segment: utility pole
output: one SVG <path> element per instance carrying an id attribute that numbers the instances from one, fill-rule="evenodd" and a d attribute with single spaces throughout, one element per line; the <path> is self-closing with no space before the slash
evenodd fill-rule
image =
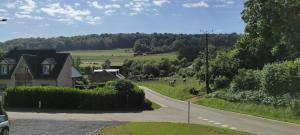
<path id="1" fill-rule="evenodd" d="M 205 57 L 206 55 L 205 60 L 205 71 L 206 69 L 205 74 L 205 85 L 206 93 L 208 94 L 210 93 L 209 82 L 209 72 L 208 74 L 209 70 L 208 72 L 209 67 L 209 63 L 208 58 L 209 60 L 208 56 L 209 58 L 208 52 L 209 54 L 208 49 L 208 35 L 209 37 L 208 33 L 205 33 Z"/>

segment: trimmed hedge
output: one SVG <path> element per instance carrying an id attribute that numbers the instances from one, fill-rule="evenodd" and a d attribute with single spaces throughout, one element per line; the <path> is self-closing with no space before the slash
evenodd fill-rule
<path id="1" fill-rule="evenodd" d="M 115 90 L 106 87 L 102 88 L 98 88 L 91 90 L 81 90 L 72 88 L 54 87 L 49 87 L 36 86 L 32 87 L 17 87 L 13 89 L 7 89 L 6 106 L 9 107 L 15 107 L 38 108 L 39 101 L 41 101 L 43 109 L 77 109 L 100 110 L 115 110 L 127 108 L 142 108 L 145 104 L 145 95 L 143 91 L 136 87 L 128 91 L 128 105 L 127 102 L 127 92 L 119 92 Z"/>

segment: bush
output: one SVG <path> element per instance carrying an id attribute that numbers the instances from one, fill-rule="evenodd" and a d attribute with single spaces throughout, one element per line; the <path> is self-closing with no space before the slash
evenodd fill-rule
<path id="1" fill-rule="evenodd" d="M 271 65 L 266 65 L 263 69 L 261 75 L 261 89 L 267 93 L 267 94 L 277 96 L 279 95 L 283 95 L 290 92 L 293 88 L 292 85 L 292 77 L 290 73 L 289 67 L 285 64 L 269 64 Z"/>
<path id="2" fill-rule="evenodd" d="M 299 116 L 300 116 L 300 100 L 296 99 L 294 99 L 291 103 L 291 105 L 290 105 L 292 112 L 293 110 L 294 115 Z"/>
<path id="3" fill-rule="evenodd" d="M 143 107 L 144 103 L 145 96 L 144 92 L 136 87 L 132 88 L 130 85 L 131 90 L 127 93 L 114 90 L 106 88 L 97 88 L 93 90 L 81 90 L 72 88 L 54 87 L 46 87 L 37 86 L 33 87 L 19 87 L 12 89 L 7 89 L 6 106 L 9 107 L 19 107 L 38 108 L 38 102 L 41 101 L 42 103 L 42 108 L 49 109 L 47 108 L 58 109 L 79 109 L 102 110 L 107 110 L 127 108 L 139 108 Z M 127 100 L 127 95 L 128 97 L 128 103 Z"/>
<path id="4" fill-rule="evenodd" d="M 117 81 L 113 81 L 111 85 L 114 90 L 121 92 L 125 92 L 133 90 L 134 86 L 135 87 L 133 83 L 131 81 L 127 80 L 115 80 Z"/>
<path id="5" fill-rule="evenodd" d="M 199 94 L 199 90 L 195 89 L 197 88 L 191 87 L 193 88 L 188 88 L 189 93 L 193 95 L 198 95 Z"/>
<path id="6" fill-rule="evenodd" d="M 248 70 L 242 69 L 241 71 L 240 69 L 238 75 L 235 76 L 230 85 L 230 90 L 237 92 L 246 91 L 252 91 L 259 90 L 260 88 L 260 75 L 259 71 L 252 70 Z"/>
<path id="7" fill-rule="evenodd" d="M 230 82 L 230 80 L 225 76 L 217 76 L 214 80 L 214 87 L 217 89 L 224 88 L 228 86 Z"/>

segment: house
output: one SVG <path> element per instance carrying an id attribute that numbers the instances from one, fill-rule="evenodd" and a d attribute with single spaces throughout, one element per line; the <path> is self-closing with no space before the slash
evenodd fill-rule
<path id="1" fill-rule="evenodd" d="M 56 50 L 16 50 L 16 49 L 8 52 L 0 62 L 0 89 L 8 88 L 12 88 L 18 86 L 54 86 L 71 87 L 73 86 L 72 75 L 74 69 L 72 69 L 72 56 L 68 53 L 57 53 Z M 76 77 L 80 76 L 77 73 Z"/>
<path id="2" fill-rule="evenodd" d="M 125 78 L 121 73 L 120 75 L 119 69 L 97 69 L 99 70 L 94 70 L 93 74 L 91 75 L 90 80 L 93 83 L 105 83 L 105 82 L 114 80 L 119 79 L 125 79 Z"/>

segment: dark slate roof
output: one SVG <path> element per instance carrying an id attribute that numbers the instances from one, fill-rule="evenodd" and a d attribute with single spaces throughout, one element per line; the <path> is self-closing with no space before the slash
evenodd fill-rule
<path id="1" fill-rule="evenodd" d="M 59 75 L 69 55 L 71 54 L 67 53 L 57 53 L 56 50 L 11 50 L 6 54 L 4 58 L 8 58 L 16 60 L 17 62 L 17 64 L 22 56 L 28 65 L 30 71 L 35 79 L 56 79 Z M 42 70 L 42 63 L 43 61 L 51 59 L 52 63 L 55 59 L 55 63 L 56 63 L 54 68 L 50 74 L 51 75 L 43 75 Z M 10 78 L 12 74 L 12 72 L 11 71 L 10 74 L 6 76 L 0 76 L 0 78 Z"/>

